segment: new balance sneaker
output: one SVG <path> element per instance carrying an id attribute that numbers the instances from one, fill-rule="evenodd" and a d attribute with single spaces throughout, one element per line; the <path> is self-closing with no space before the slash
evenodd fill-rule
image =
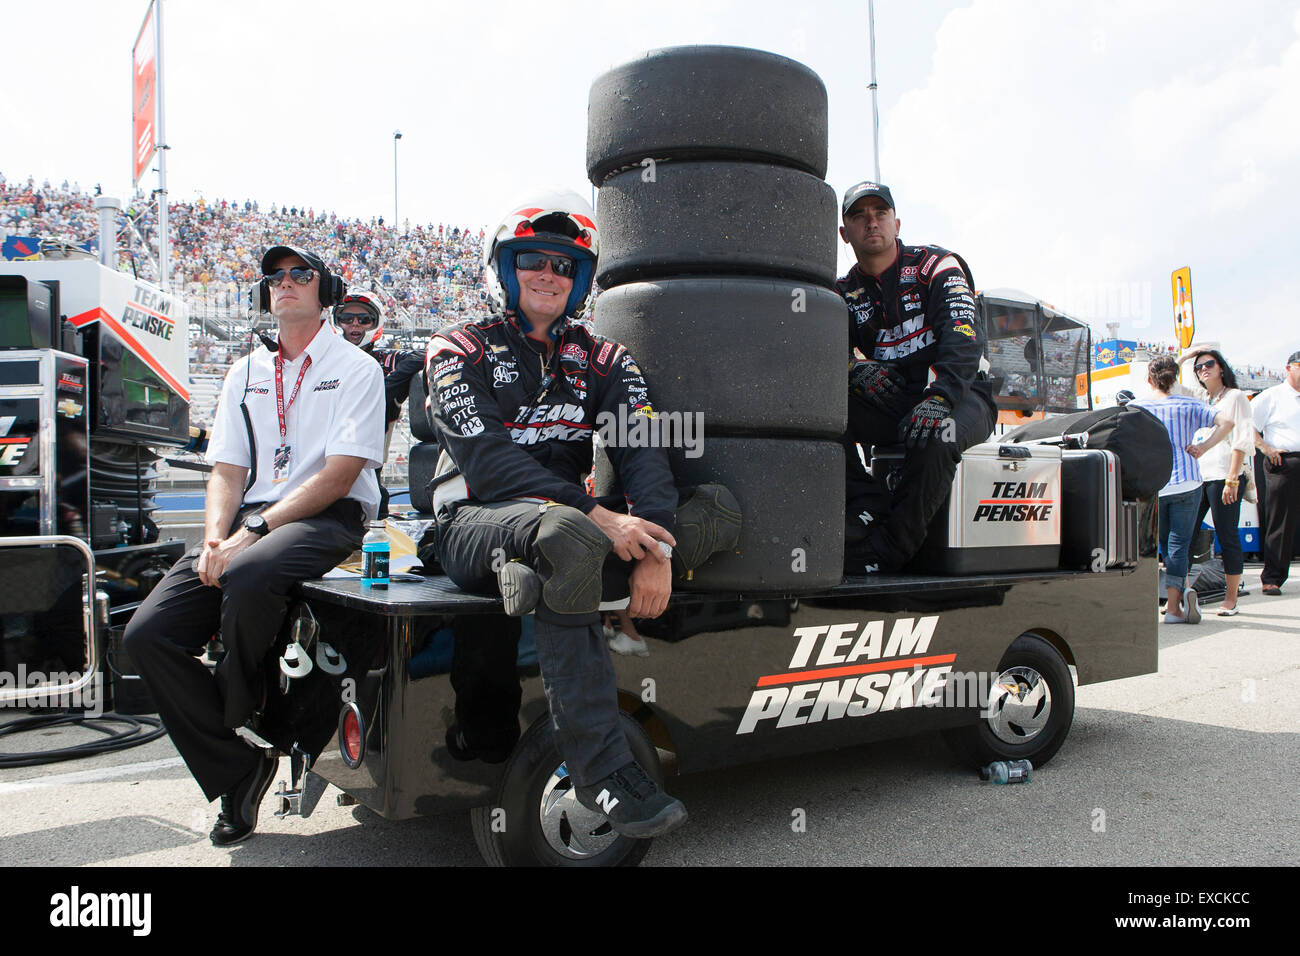
<path id="1" fill-rule="evenodd" d="M 521 617 L 533 611 L 540 599 L 541 581 L 537 573 L 529 566 L 519 561 L 512 561 L 505 564 L 497 573 L 498 582 L 505 612 L 509 617 Z"/>
<path id="2" fill-rule="evenodd" d="M 257 823 L 260 804 L 270 786 L 279 762 L 278 753 L 273 750 L 263 750 L 259 749 L 257 763 L 247 776 L 231 791 L 221 797 L 221 810 L 217 821 L 210 833 L 210 840 L 214 846 L 231 846 L 244 841 L 252 835 Z"/>
<path id="3" fill-rule="evenodd" d="M 674 572 L 678 574 L 698 568 L 713 554 L 734 549 L 739 539 L 742 522 L 740 505 L 729 489 L 722 484 L 703 484 L 697 487 L 691 498 L 679 507 L 676 514 L 673 533 L 676 541 L 673 558 Z"/>
<path id="4" fill-rule="evenodd" d="M 593 785 L 575 787 L 575 795 L 579 803 L 593 811 L 604 814 L 616 831 L 627 836 L 640 839 L 654 837 L 668 832 L 687 820 L 687 810 L 680 801 L 662 791 L 640 765 L 633 761 Z"/>

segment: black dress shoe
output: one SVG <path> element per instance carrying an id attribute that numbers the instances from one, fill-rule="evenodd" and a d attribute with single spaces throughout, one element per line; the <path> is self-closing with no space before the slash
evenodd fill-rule
<path id="1" fill-rule="evenodd" d="M 257 823 L 259 806 L 270 786 L 278 765 L 278 753 L 273 750 L 259 750 L 257 762 L 249 774 L 231 791 L 222 797 L 222 808 L 217 821 L 210 834 L 211 843 L 216 846 L 232 846 L 245 840 L 253 834 Z"/>

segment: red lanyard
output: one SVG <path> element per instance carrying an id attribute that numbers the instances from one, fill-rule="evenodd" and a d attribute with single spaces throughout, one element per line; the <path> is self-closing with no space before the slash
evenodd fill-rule
<path id="1" fill-rule="evenodd" d="M 310 355 L 306 356 L 287 404 L 283 396 L 283 379 L 282 375 L 283 361 L 282 357 L 277 354 L 274 360 L 276 387 L 277 407 L 281 445 L 286 444 L 287 429 L 286 424 L 286 412 L 297 395 L 305 374 L 311 363 Z"/>

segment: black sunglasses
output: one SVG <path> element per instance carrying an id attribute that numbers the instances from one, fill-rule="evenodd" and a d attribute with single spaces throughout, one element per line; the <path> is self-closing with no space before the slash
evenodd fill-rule
<path id="1" fill-rule="evenodd" d="M 356 314 L 352 313 L 346 313 L 339 315 L 337 320 L 340 325 L 351 324 L 359 324 L 365 327 L 374 326 L 377 322 L 377 318 L 367 313 Z"/>
<path id="2" fill-rule="evenodd" d="M 283 269 L 277 270 L 264 276 L 265 281 L 272 286 L 279 286 L 287 274 L 297 285 L 308 285 L 315 274 L 315 269 L 294 267 L 287 270 Z"/>
<path id="3" fill-rule="evenodd" d="M 572 258 L 540 252 L 519 252 L 515 258 L 515 265 L 518 270 L 528 272 L 544 270 L 545 264 L 549 262 L 555 275 L 566 278 L 572 278 L 576 271 L 576 263 Z"/>
<path id="4" fill-rule="evenodd" d="M 1215 359 L 1210 359 L 1202 363 L 1194 365 L 1194 371 L 1199 373 L 1208 368 L 1216 367 L 1217 363 Z"/>

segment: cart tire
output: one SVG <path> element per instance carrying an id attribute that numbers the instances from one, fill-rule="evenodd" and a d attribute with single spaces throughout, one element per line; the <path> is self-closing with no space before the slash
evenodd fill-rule
<path id="1" fill-rule="evenodd" d="M 411 377 L 408 405 L 408 416 L 411 434 L 417 439 L 423 442 L 436 442 L 437 434 L 428 411 L 425 406 L 426 396 L 426 390 L 424 373 Z"/>
<path id="2" fill-rule="evenodd" d="M 586 809 L 573 796 L 572 785 L 554 743 L 550 714 L 545 712 L 524 732 L 504 769 L 494 805 L 471 810 L 471 823 L 475 841 L 486 864 L 494 866 L 636 866 L 650 849 L 651 839 L 632 839 L 616 833 L 602 815 Z M 639 724 L 624 712 L 620 716 L 633 757 L 660 786 L 664 785 L 662 770 L 655 747 Z"/>
<path id="3" fill-rule="evenodd" d="M 650 181 L 639 168 L 614 175 L 602 186 L 597 214 L 601 246 L 596 280 L 604 290 L 631 281 L 692 275 L 741 275 L 781 277 L 831 288 L 836 278 L 838 205 L 834 189 L 813 175 L 789 168 L 738 162 L 684 162 L 661 164 Z"/>
<path id="4" fill-rule="evenodd" d="M 1045 764 L 1062 746 L 1071 727 L 1075 705 L 1075 691 L 1068 665 L 1058 650 L 1046 640 L 1034 634 L 1023 634 L 1011 645 L 1000 662 L 998 679 L 994 681 L 989 704 L 989 716 L 980 716 L 977 723 L 944 731 L 944 738 L 960 759 L 974 767 L 980 767 L 996 760 L 1028 759 L 1036 769 Z M 1014 695 L 999 691 L 999 686 L 1008 684 L 1012 678 L 1019 689 L 1020 701 Z"/>
<path id="5" fill-rule="evenodd" d="M 740 278 L 687 278 L 621 285 L 598 297 L 593 324 L 596 332 L 620 343 L 634 356 L 645 377 L 657 413 L 699 414 L 710 432 L 839 438 L 847 426 L 847 312 L 843 300 L 836 294 L 816 286 L 766 279 Z M 757 348 L 735 348 L 738 341 L 763 343 Z M 683 353 L 683 343 L 690 343 L 690 354 Z M 774 354 L 788 360 L 773 361 Z"/>
<path id="6" fill-rule="evenodd" d="M 429 481 L 434 477 L 439 453 L 439 446 L 433 442 L 423 442 L 410 447 L 408 467 L 409 489 L 411 504 L 419 513 L 431 514 L 433 510 L 431 493 L 428 486 Z"/>
<path id="7" fill-rule="evenodd" d="M 826 88 L 816 73 L 799 62 L 769 52 L 728 46 L 686 46 L 653 51 L 600 75 L 590 87 L 586 168 L 591 182 L 598 187 L 612 173 L 626 166 L 639 166 L 644 160 L 719 159 L 762 162 L 797 168 L 823 179 L 826 173 L 828 142 L 828 104 Z"/>
<path id="8" fill-rule="evenodd" d="M 714 554 L 686 580 L 675 579 L 674 590 L 698 592 L 728 591 L 746 595 L 781 593 L 791 595 L 813 592 L 839 584 L 843 578 L 844 518 L 844 449 L 838 442 L 772 438 L 716 437 L 706 433 L 700 457 L 687 458 L 681 448 L 669 449 L 670 465 L 679 488 L 714 482 L 725 484 L 741 505 L 742 525 L 738 543 L 733 551 Z M 604 449 L 595 455 L 595 489 L 597 496 L 622 493 Z"/>

